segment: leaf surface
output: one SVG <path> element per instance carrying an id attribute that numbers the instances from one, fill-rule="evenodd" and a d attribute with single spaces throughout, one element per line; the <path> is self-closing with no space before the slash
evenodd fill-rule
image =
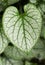
<path id="1" fill-rule="evenodd" d="M 16 7 L 11 6 L 8 8 L 6 10 L 3 16 L 3 26 L 5 33 L 10 40 L 14 45 L 15 46 L 22 50 L 22 51 L 29 52 L 31 49 L 35 44 L 36 43 L 40 33 L 41 29 L 41 25 L 42 21 L 41 23 L 42 19 L 40 13 L 37 8 L 33 5 L 32 4 L 28 4 L 24 6 L 24 13 L 23 14 L 19 14 L 19 12 Z"/>

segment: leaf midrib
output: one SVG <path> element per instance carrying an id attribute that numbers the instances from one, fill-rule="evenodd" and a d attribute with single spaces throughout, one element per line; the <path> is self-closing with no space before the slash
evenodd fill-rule
<path id="1" fill-rule="evenodd" d="M 25 31 L 24 21 L 24 17 L 22 15 L 22 19 L 23 31 L 25 42 L 26 48 L 27 50 L 27 44 L 26 40 Z"/>

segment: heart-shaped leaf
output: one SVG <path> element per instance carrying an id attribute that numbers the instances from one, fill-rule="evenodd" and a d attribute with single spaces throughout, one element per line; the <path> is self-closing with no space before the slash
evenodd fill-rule
<path id="1" fill-rule="evenodd" d="M 31 50 L 31 49 L 35 44 L 36 43 L 40 33 L 41 29 L 41 25 L 42 21 L 41 23 L 42 19 L 40 13 L 37 8 L 33 5 L 29 3 L 30 4 L 25 5 L 24 8 L 24 13 L 23 14 L 19 14 L 19 13 L 16 7 L 11 6 L 8 8 L 6 10 L 3 16 L 3 20 L 2 18 L 3 22 L 3 26 L 5 33 L 12 43 L 17 47 L 23 51 L 28 52 Z"/>
<path id="2" fill-rule="evenodd" d="M 13 60 L 8 58 L 4 58 L 0 57 L 0 65 L 23 65 L 23 62 L 21 61 Z"/>
<path id="3" fill-rule="evenodd" d="M 0 55 L 2 53 L 7 46 L 9 42 L 6 36 L 5 35 L 3 30 L 2 27 L 1 20 L 0 22 Z"/>

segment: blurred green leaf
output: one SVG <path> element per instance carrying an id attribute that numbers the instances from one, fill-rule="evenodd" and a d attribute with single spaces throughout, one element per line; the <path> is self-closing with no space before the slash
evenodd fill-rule
<path id="1" fill-rule="evenodd" d="M 38 7 L 39 10 L 42 15 L 44 15 L 45 9 L 45 3 L 41 3 Z"/>
<path id="2" fill-rule="evenodd" d="M 22 51 L 17 48 L 13 46 L 9 46 L 5 49 L 4 54 L 9 58 L 11 58 L 17 60 L 21 60 L 25 58 L 26 56 L 26 54 L 22 52 Z"/>
<path id="3" fill-rule="evenodd" d="M 37 0 L 30 0 L 30 2 L 36 4 L 37 2 Z"/>
<path id="4" fill-rule="evenodd" d="M 25 65 L 38 65 L 36 63 L 32 63 L 27 61 L 26 60 Z"/>
<path id="5" fill-rule="evenodd" d="M 8 58 L 0 57 L 0 65 L 23 65 L 23 62 L 21 61 L 13 60 Z"/>
<path id="6" fill-rule="evenodd" d="M 44 1 L 45 3 L 45 0 L 43 0 Z"/>
<path id="7" fill-rule="evenodd" d="M 41 33 L 41 37 L 44 37 L 45 39 L 45 25 L 43 25 Z"/>
<path id="8" fill-rule="evenodd" d="M 13 46 L 9 46 L 7 47 L 6 48 L 4 52 L 5 55 L 9 58 L 16 60 L 28 59 L 29 60 L 35 56 L 36 55 L 32 53 L 34 52 L 30 51 L 31 52 L 27 55 L 17 48 Z"/>
<path id="9" fill-rule="evenodd" d="M 0 54 L 3 52 L 8 45 L 9 41 L 5 35 L 4 31 L 3 31 L 1 19 L 0 20 Z"/>
<path id="10" fill-rule="evenodd" d="M 8 5 L 13 4 L 19 1 L 20 0 L 8 0 Z"/>
<path id="11" fill-rule="evenodd" d="M 42 21 L 42 25 L 41 36 L 42 37 L 45 39 L 45 16 L 44 16 Z"/>
<path id="12" fill-rule="evenodd" d="M 7 6 L 7 2 L 3 1 L 5 0 L 0 0 L 0 12 L 4 10 Z"/>
<path id="13" fill-rule="evenodd" d="M 40 8 L 44 13 L 45 11 L 45 3 L 41 3 L 43 4 L 40 4 Z"/>
<path id="14" fill-rule="evenodd" d="M 45 59 L 45 43 L 40 39 L 37 43 L 33 48 L 32 51 L 34 55 L 35 53 L 35 56 L 33 56 L 39 59 Z"/>
<path id="15" fill-rule="evenodd" d="M 0 12 L 6 9 L 8 6 L 9 5 L 13 4 L 19 1 L 20 0 L 0 0 Z"/>

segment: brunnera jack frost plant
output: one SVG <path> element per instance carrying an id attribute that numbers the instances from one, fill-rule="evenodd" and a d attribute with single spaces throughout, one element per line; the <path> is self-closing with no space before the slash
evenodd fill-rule
<path id="1" fill-rule="evenodd" d="M 31 59 L 36 58 L 40 60 L 43 59 L 45 59 L 45 0 L 0 0 L 0 65 L 38 65 L 32 62 L 32 64 L 30 60 L 33 60 Z M 41 29 L 42 26 L 42 31 Z M 4 11 L 5 9 L 5 13 Z M 42 24 L 43 22 L 43 26 Z"/>
<path id="2" fill-rule="evenodd" d="M 26 53 L 30 52 L 30 51 L 37 41 L 39 37 L 40 31 L 41 33 L 41 28 L 42 20 L 41 15 L 39 11 L 36 7 L 35 5 L 28 3 L 30 4 L 25 5 L 23 9 L 24 9 L 24 13 L 20 14 L 17 8 L 13 6 L 8 7 L 5 11 L 3 17 L 2 21 L 3 27 L 5 34 L 10 41 L 11 41 L 13 45 L 22 51 L 26 52 Z"/>

